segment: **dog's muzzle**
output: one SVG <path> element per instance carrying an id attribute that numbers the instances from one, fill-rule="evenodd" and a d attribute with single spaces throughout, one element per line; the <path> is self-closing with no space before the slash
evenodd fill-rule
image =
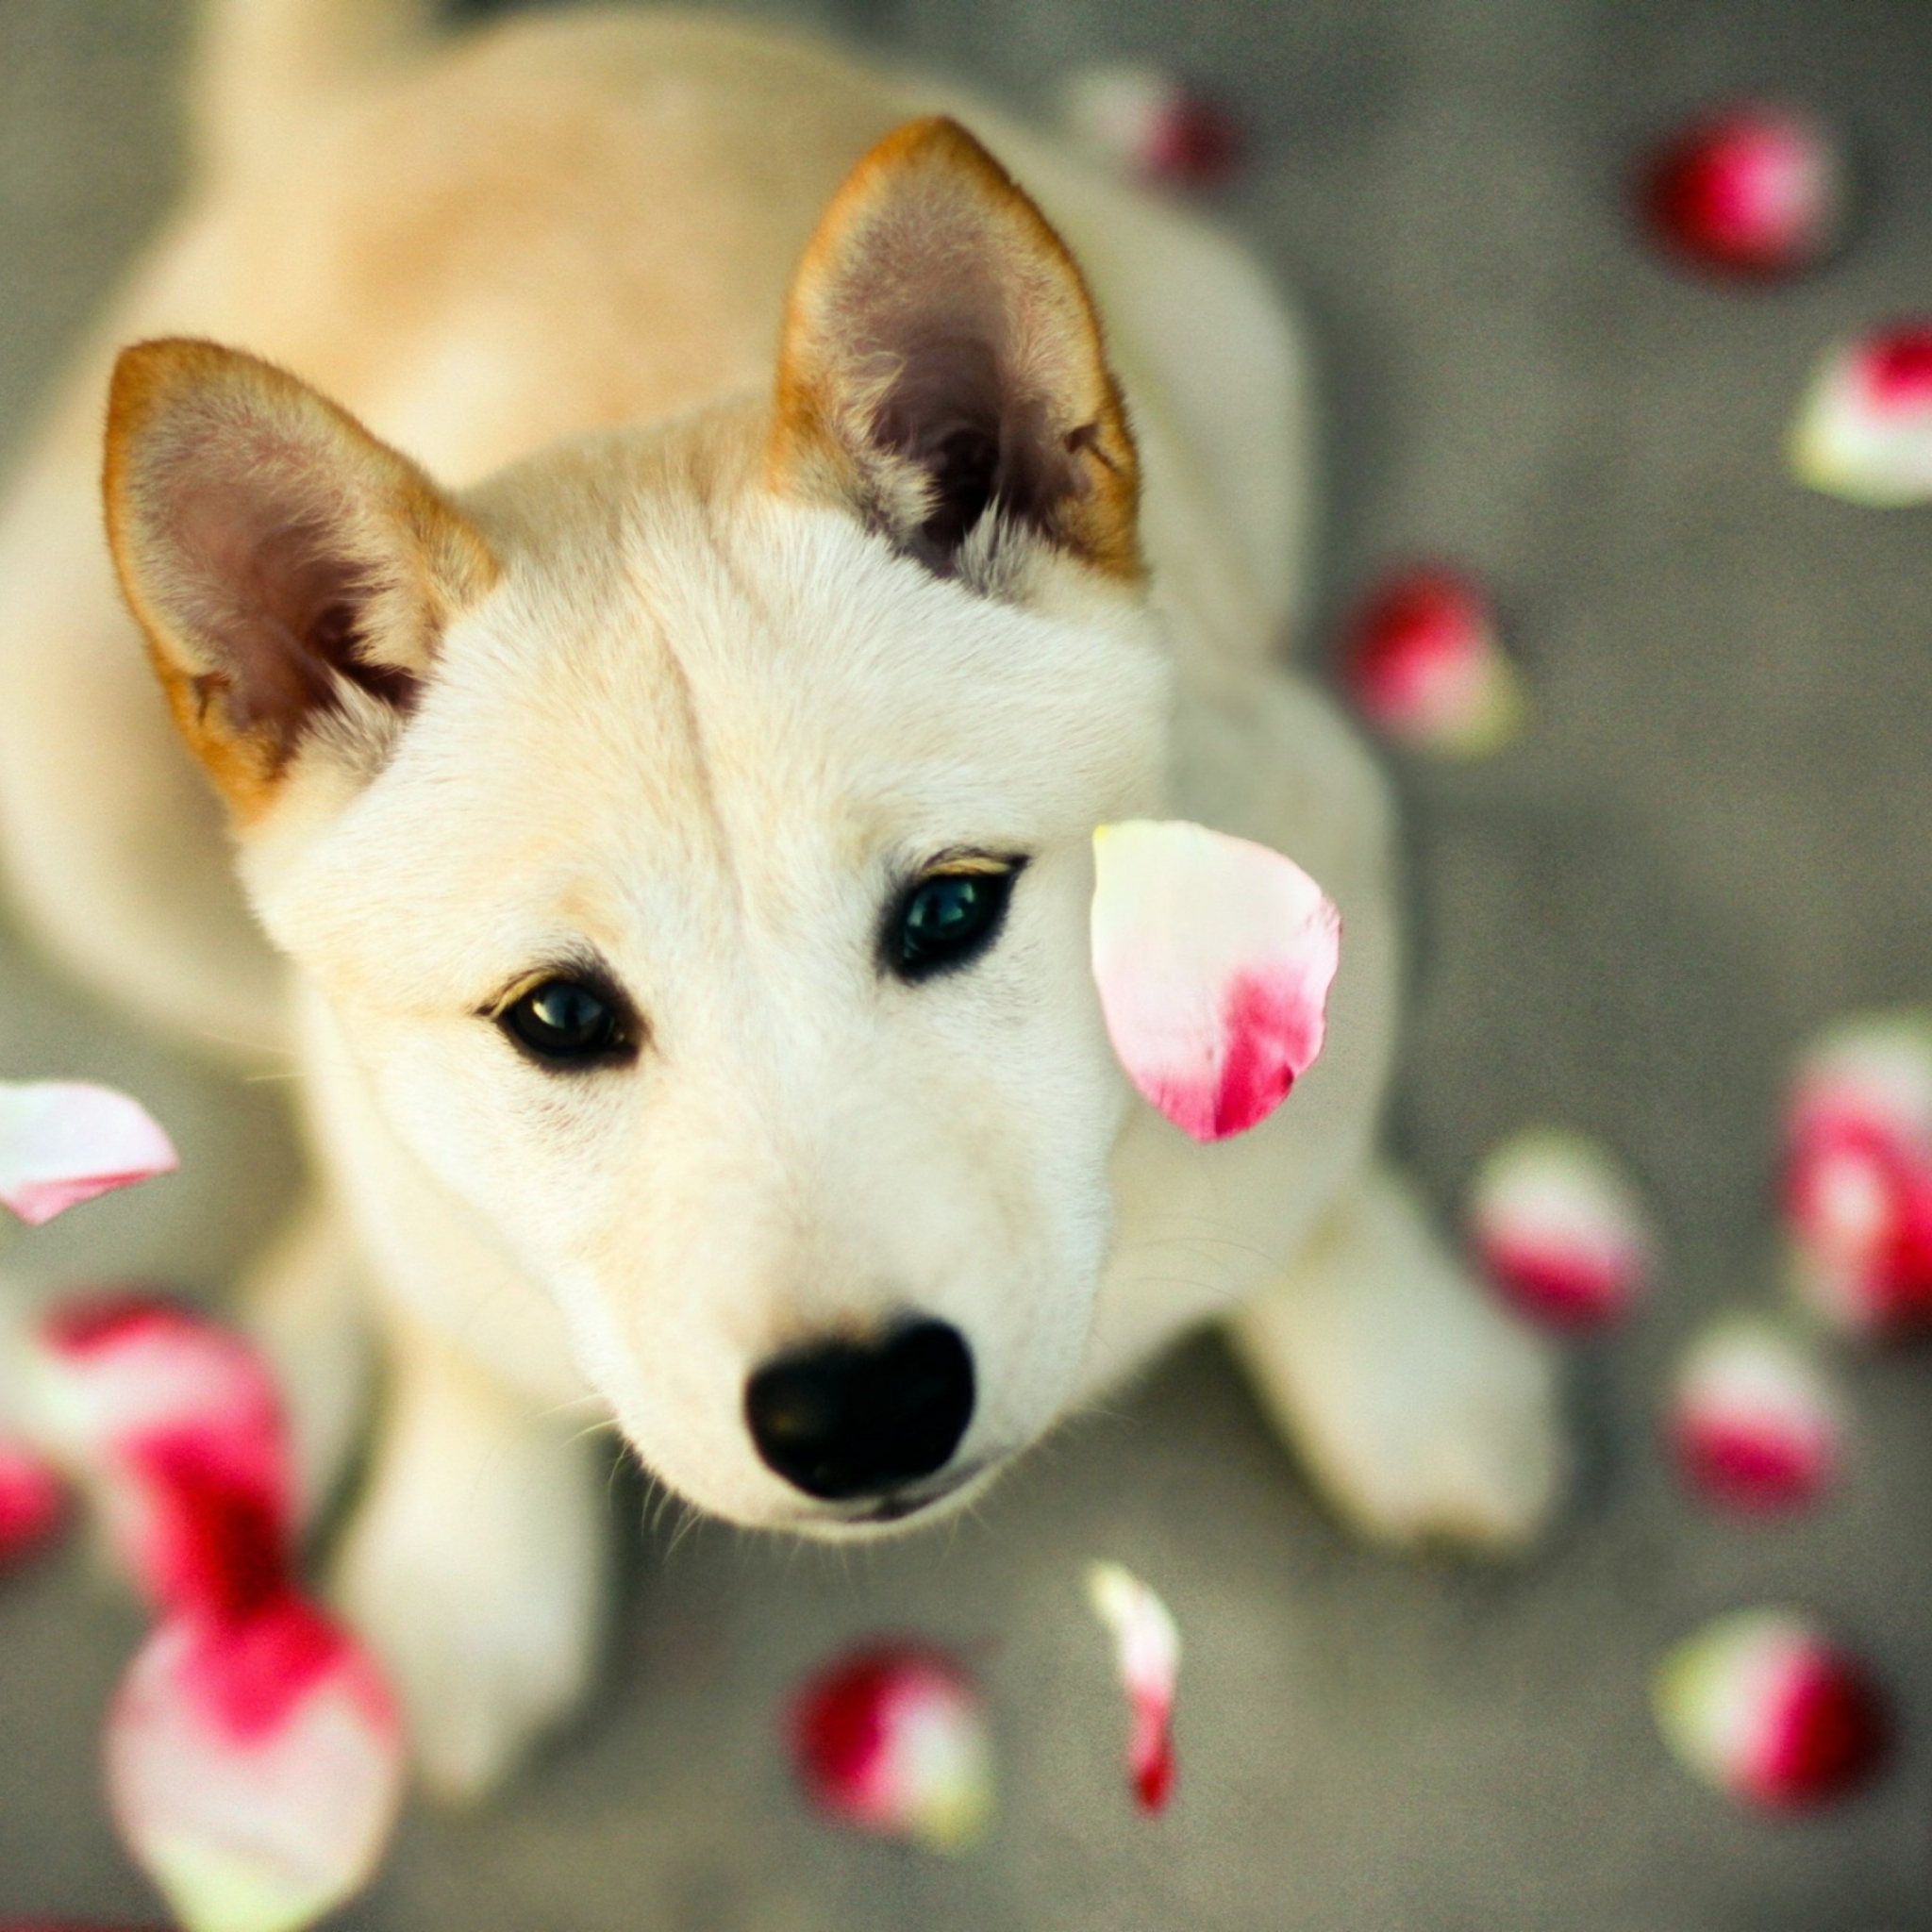
<path id="1" fill-rule="evenodd" d="M 759 1456 L 772 1470 L 809 1497 L 834 1503 L 878 1502 L 878 1511 L 857 1511 L 854 1521 L 885 1521 L 911 1513 L 956 1485 L 925 1483 L 946 1467 L 966 1432 L 974 1407 L 974 1377 L 971 1352 L 958 1331 L 939 1321 L 922 1320 L 895 1327 L 875 1343 L 829 1342 L 785 1354 L 753 1374 L 745 1390 L 745 1419 Z"/>

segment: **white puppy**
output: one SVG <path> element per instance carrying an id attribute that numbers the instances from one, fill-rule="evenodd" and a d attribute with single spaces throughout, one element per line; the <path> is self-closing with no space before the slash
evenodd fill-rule
<path id="1" fill-rule="evenodd" d="M 1197 223 L 1095 177 L 979 109 L 766 35 L 670 13 L 528 18 L 445 47 L 379 0 L 225 0 L 207 26 L 200 183 L 82 361 L 0 531 L 0 804 L 16 893 L 45 936 L 97 984 L 215 1052 L 298 1055 L 321 1178 L 256 1290 L 318 1490 L 354 1428 L 358 1323 L 380 1332 L 389 1382 L 371 1480 L 343 1541 L 339 1591 L 399 1676 L 431 1782 L 476 1791 L 579 1690 L 595 1645 L 602 1546 L 587 1421 L 607 1412 L 665 1484 L 733 1522 L 841 1537 L 939 1512 L 1190 1324 L 1223 1318 L 1261 1397 L 1347 1514 L 1378 1536 L 1520 1543 L 1552 1507 L 1563 1467 L 1546 1355 L 1474 1291 L 1374 1155 L 1398 986 L 1387 788 L 1325 701 L 1275 665 L 1301 568 L 1303 399 L 1290 325 L 1249 261 Z M 1266 1125 L 1204 1149 L 1135 1098 L 1110 1055 L 1086 956 L 1093 826 L 1133 815 L 1194 819 L 1291 854 L 1341 905 L 1346 930 L 1325 1057 Z M 131 623 L 98 533 L 98 417 L 115 348 L 136 347 L 115 372 L 108 440 L 108 520 Z M 186 741 L 225 803 L 250 918 Z"/>

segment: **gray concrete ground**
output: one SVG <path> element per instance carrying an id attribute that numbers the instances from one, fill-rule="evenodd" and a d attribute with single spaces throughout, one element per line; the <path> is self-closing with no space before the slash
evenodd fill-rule
<path id="1" fill-rule="evenodd" d="M 1256 131 L 1257 161 L 1226 214 L 1300 288 L 1316 329 L 1330 414 L 1321 605 L 1329 619 L 1368 571 L 1416 549 L 1457 555 L 1493 578 L 1535 687 L 1538 726 L 1520 749 L 1473 769 L 1406 765 L 1421 947 L 1396 1131 L 1445 1208 L 1493 1136 L 1532 1117 L 1572 1121 L 1620 1147 L 1653 1192 L 1669 1242 L 1660 1291 L 1640 1321 L 1574 1363 L 1588 1475 L 1573 1516 L 1537 1561 L 1499 1574 L 1365 1553 L 1326 1520 L 1210 1340 L 1185 1350 L 1113 1416 L 1069 1431 L 958 1530 L 844 1561 L 708 1530 L 640 1539 L 612 1669 L 591 1713 L 483 1816 L 411 1814 L 382 1880 L 345 1926 L 528 1932 L 1255 1928 L 1440 1932 L 1862 1932 L 1932 1924 L 1932 1363 L 1856 1360 L 1856 1467 L 1840 1499 L 1791 1528 L 1714 1523 L 1677 1491 L 1654 1439 L 1661 1373 L 1706 1310 L 1771 1291 L 1767 1192 L 1780 1069 L 1808 1029 L 1840 1008 L 1932 993 L 1931 548 L 1925 513 L 1866 514 L 1794 491 L 1779 475 L 1779 430 L 1814 351 L 1840 329 L 1925 304 L 1932 277 L 1932 14 L 1908 0 L 849 0 L 824 19 L 1026 102 L 1071 64 L 1127 49 L 1183 58 L 1234 99 Z M 168 94 L 184 23 L 174 0 L 8 0 L 0 8 L 0 431 L 16 435 L 60 350 L 171 190 L 177 150 Z M 1660 1645 L 1720 1607 L 1781 1599 L 1815 1605 L 1867 1648 L 1902 1700 L 1906 1734 L 1896 1768 L 1869 1797 L 1817 1820 L 1775 1825 L 1739 1815 L 1667 1761 L 1645 1714 L 1645 1677 Z M 269 1221 L 293 1169 L 274 1092 L 225 1089 L 75 997 L 6 942 L 0 1072 L 93 1074 L 143 1092 L 183 1141 L 185 1174 L 8 1246 L 8 1266 L 216 1283 Z M 878 1629 L 917 1629 L 979 1648 L 999 1724 L 1002 1814 L 984 1848 L 949 1862 L 824 1830 L 793 1799 L 772 1738 L 775 1702 L 828 1649 Z M 1840 115 L 1866 163 L 1867 217 L 1843 262 L 1790 291 L 1741 297 L 1680 279 L 1632 243 L 1619 196 L 1631 144 L 1707 97 L 1769 89 Z M 128 1917 L 152 1909 L 102 1819 L 93 1755 L 101 1705 L 137 1625 L 73 1552 L 0 1585 L 0 1909 Z M 1163 1822 L 1139 1822 L 1118 1786 L 1120 1711 L 1076 1589 L 1089 1553 L 1119 1556 L 1167 1591 L 1187 1637 L 1180 1798 Z"/>

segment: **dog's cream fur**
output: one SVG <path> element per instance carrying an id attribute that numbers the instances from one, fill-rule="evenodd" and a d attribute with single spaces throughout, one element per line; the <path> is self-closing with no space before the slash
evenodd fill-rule
<path id="1" fill-rule="evenodd" d="M 223 0 L 207 30 L 199 185 L 83 357 L 0 530 L 0 806 L 16 894 L 52 944 L 126 1004 L 230 1059 L 298 1055 L 321 1175 L 318 1195 L 261 1272 L 253 1307 L 290 1382 L 311 1488 L 324 1489 L 355 1428 L 362 1314 L 382 1334 L 389 1391 L 371 1478 L 340 1553 L 339 1590 L 399 1675 L 427 1775 L 446 1791 L 481 1790 L 580 1689 L 595 1642 L 602 1544 L 585 1424 L 604 1406 L 666 1484 L 738 1523 L 863 1534 L 765 1469 L 742 1422 L 745 1375 L 776 1349 L 916 1307 L 970 1338 L 980 1399 L 958 1460 L 977 1481 L 1192 1324 L 1222 1318 L 1263 1400 L 1346 1512 L 1377 1536 L 1520 1543 L 1551 1508 L 1563 1468 L 1546 1354 L 1473 1290 L 1373 1151 L 1398 993 L 1387 787 L 1326 701 L 1275 663 L 1301 578 L 1306 425 L 1300 358 L 1284 313 L 1244 256 L 1197 223 L 1094 176 L 991 113 L 769 36 L 677 14 L 549 15 L 439 46 L 384 0 Z M 1291 853 L 1343 908 L 1345 941 L 1324 1057 L 1266 1125 L 1204 1150 L 1132 1098 L 1109 1054 L 1084 958 L 1091 826 L 1130 813 L 1194 818 Z M 1053 530 L 985 525 L 944 572 L 907 556 L 922 479 L 866 466 L 879 362 L 862 341 L 911 277 L 921 309 L 994 303 L 1045 418 L 1085 425 Z M 275 520 L 330 528 L 372 584 L 362 648 L 421 682 L 411 714 L 344 680 L 289 744 L 271 745 L 207 678 L 216 576 Z M 971 971 L 905 988 L 875 970 L 879 910 L 896 877 L 959 848 L 1030 856 L 1000 943 Z M 560 1078 L 522 1059 L 485 1016 L 520 980 L 593 947 L 649 1027 L 635 1067 Z M 235 811 L 245 912 L 213 802 L 158 702 L 98 532 L 98 422 L 113 350 L 150 336 L 214 337 L 291 369 L 437 477 L 436 485 L 288 377 L 207 348 L 142 352 L 118 386 L 108 488 L 122 568 L 181 722 Z M 967 121 L 1046 210 L 1091 282 L 1140 449 L 1141 508 L 1077 277 L 1027 205 L 946 133 L 901 141 L 820 219 L 858 159 L 899 124 L 941 109 Z M 908 203 L 894 263 L 859 216 Z"/>

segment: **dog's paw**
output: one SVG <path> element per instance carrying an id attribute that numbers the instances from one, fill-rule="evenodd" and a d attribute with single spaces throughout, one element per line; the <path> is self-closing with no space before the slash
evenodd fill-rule
<path id="1" fill-rule="evenodd" d="M 1231 1338 L 1258 1391 L 1342 1514 L 1374 1540 L 1404 1544 L 1446 1541 L 1502 1554 L 1523 1548 L 1547 1524 L 1565 1491 L 1570 1463 L 1556 1357 L 1546 1342 L 1492 1303 L 1443 1249 L 1405 1191 L 1379 1177 L 1321 1240 L 1296 1272 L 1244 1310 L 1231 1324 Z"/>
<path id="2" fill-rule="evenodd" d="M 401 1364 L 366 1493 L 348 1525 L 333 1574 L 332 1596 L 383 1662 L 403 1703 L 418 1770 L 431 1795 L 452 1803 L 475 1801 L 499 1786 L 535 1739 L 571 1710 L 585 1688 L 598 1652 L 605 1592 L 606 1541 L 599 1520 L 592 1452 L 458 1365 L 411 1357 Z"/>

